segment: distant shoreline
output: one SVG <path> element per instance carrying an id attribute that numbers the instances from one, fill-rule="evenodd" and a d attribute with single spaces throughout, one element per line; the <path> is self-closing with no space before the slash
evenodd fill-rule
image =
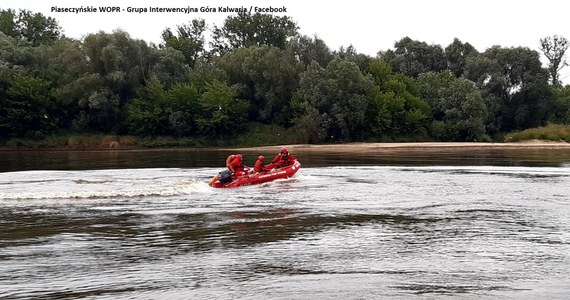
<path id="1" fill-rule="evenodd" d="M 409 142 L 367 143 L 347 143 L 325 144 L 299 144 L 247 147 L 171 147 L 160 147 L 154 148 L 134 147 L 102 148 L 104 147 L 84 148 L 22 148 L 18 149 L 10 148 L 0 148 L 0 151 L 17 152 L 17 151 L 28 152 L 48 152 L 52 151 L 87 152 L 140 152 L 183 151 L 200 151 L 204 150 L 213 151 L 238 151 L 251 152 L 255 151 L 266 152 L 278 152 L 281 146 L 285 146 L 293 153 L 301 152 L 306 153 L 321 153 L 352 152 L 356 153 L 375 152 L 416 151 L 444 152 L 451 151 L 494 150 L 500 150 L 533 149 L 537 150 L 544 149 L 566 149 L 570 150 L 570 143 L 534 140 L 512 143 L 457 142 Z"/>
<path id="2" fill-rule="evenodd" d="M 570 150 L 570 143 L 562 142 L 554 142 L 546 141 L 532 140 L 530 141 L 511 143 L 494 143 L 472 142 L 417 142 L 395 143 L 358 143 L 336 144 L 321 144 L 317 145 L 309 144 L 304 144 L 284 145 L 293 153 L 302 152 L 309 153 L 314 152 L 323 153 L 346 152 L 362 153 L 367 152 L 417 151 L 464 151 L 481 150 L 534 149 L 538 150 L 543 149 L 566 149 Z M 230 148 L 223 150 L 246 151 L 278 151 L 280 146 L 264 146 L 260 147 Z"/>

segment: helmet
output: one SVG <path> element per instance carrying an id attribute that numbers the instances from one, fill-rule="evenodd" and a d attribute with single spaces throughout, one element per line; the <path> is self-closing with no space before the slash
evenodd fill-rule
<path id="1" fill-rule="evenodd" d="M 261 154 L 258 158 L 258 160 L 263 161 L 264 161 L 264 156 L 262 155 Z"/>
<path id="2" fill-rule="evenodd" d="M 240 162 L 243 158 L 241 154 L 237 154 L 236 157 Z"/>
<path id="3" fill-rule="evenodd" d="M 282 147 L 281 149 L 281 153 L 287 153 L 288 151 L 286 147 Z"/>

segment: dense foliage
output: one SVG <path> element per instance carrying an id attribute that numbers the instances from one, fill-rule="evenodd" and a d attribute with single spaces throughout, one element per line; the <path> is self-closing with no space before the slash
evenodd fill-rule
<path id="1" fill-rule="evenodd" d="M 247 132 L 250 124 L 285 127 L 295 131 L 300 142 L 314 143 L 345 141 L 405 140 L 480 141 L 492 136 L 553 123 L 570 124 L 570 87 L 561 85 L 558 73 L 566 64 L 564 57 L 568 44 L 566 39 L 558 36 L 546 37 L 537 44 L 550 63 L 546 68 L 541 65 L 539 52 L 525 47 L 507 48 L 496 46 L 479 53 L 472 45 L 456 39 L 448 46 L 429 44 L 406 37 L 395 43 L 394 48 L 379 52 L 376 58 L 361 54 L 351 46 L 333 51 L 319 38 L 300 35 L 296 23 L 288 17 L 242 13 L 228 17 L 222 26 L 213 26 L 209 42 L 205 37 L 209 27 L 204 20 L 195 20 L 164 31 L 159 46 L 132 38 L 124 31 L 90 33 L 78 40 L 65 37 L 56 20 L 38 13 L 0 9 L 0 141 L 15 138 L 41 138 L 59 132 L 196 138 L 215 140 L 228 139 Z"/>

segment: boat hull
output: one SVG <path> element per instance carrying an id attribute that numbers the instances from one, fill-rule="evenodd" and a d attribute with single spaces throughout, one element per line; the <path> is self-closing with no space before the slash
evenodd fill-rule
<path id="1" fill-rule="evenodd" d="M 300 162 L 296 161 L 292 165 L 272 170 L 267 172 L 263 172 L 245 175 L 236 178 L 232 181 L 223 185 L 220 181 L 215 181 L 212 185 L 212 187 L 217 188 L 228 188 L 248 185 L 259 184 L 271 181 L 278 179 L 285 179 L 294 176 L 301 166 Z"/>

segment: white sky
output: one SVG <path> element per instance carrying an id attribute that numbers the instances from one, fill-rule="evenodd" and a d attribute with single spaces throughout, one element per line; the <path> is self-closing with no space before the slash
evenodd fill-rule
<path id="1" fill-rule="evenodd" d="M 564 0 L 547 0 L 535 1 L 513 0 L 374 0 L 331 1 L 321 0 L 117 0 L 2 0 L 0 8 L 26 9 L 56 18 L 67 36 L 77 38 L 101 30 L 109 32 L 117 28 L 125 30 L 134 38 L 139 38 L 151 42 L 159 43 L 162 30 L 187 22 L 195 18 L 204 18 L 209 26 L 222 25 L 224 20 L 230 13 L 217 12 L 184 14 L 180 13 L 145 13 L 141 14 L 124 12 L 116 13 L 51 13 L 51 7 L 109 6 L 132 7 L 205 7 L 232 6 L 287 7 L 286 15 L 291 16 L 300 28 L 301 33 L 309 36 L 316 35 L 323 39 L 332 50 L 352 44 L 358 52 L 374 56 L 379 51 L 393 48 L 394 42 L 406 36 L 430 44 L 438 44 L 445 48 L 456 37 L 471 44 L 481 52 L 494 45 L 506 47 L 524 46 L 539 51 L 539 38 L 556 34 L 570 39 L 569 11 Z M 566 67 L 561 74 L 565 83 L 570 83 L 570 67 Z"/>

